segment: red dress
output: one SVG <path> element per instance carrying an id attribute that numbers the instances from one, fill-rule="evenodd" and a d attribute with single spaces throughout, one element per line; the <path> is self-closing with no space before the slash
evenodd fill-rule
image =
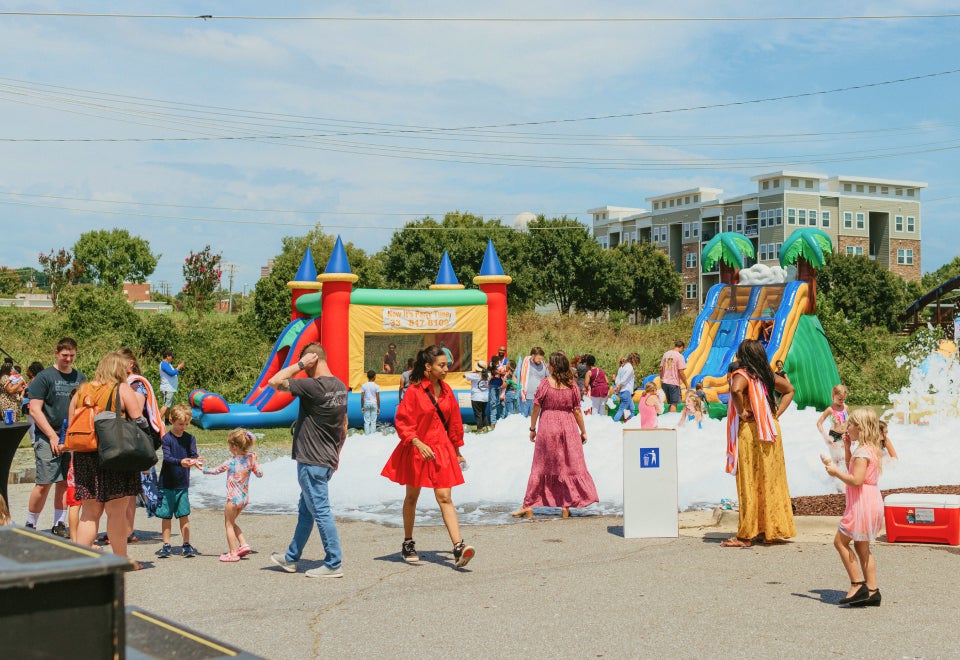
<path id="1" fill-rule="evenodd" d="M 534 400 L 541 408 L 537 429 L 532 467 L 523 503 L 523 507 L 585 507 L 599 501 L 595 485 L 586 467 L 580 431 L 573 411 L 580 406 L 580 394 L 576 387 L 560 389 L 551 386 L 549 379 L 544 378 L 538 386 Z"/>
<path id="2" fill-rule="evenodd" d="M 465 482 L 457 457 L 455 448 L 463 445 L 463 425 L 458 402 L 450 386 L 441 381 L 442 390 L 437 402 L 450 429 L 445 428 L 427 391 L 433 384 L 425 378 L 419 383 L 411 383 L 396 411 L 395 424 L 400 441 L 380 474 L 399 484 L 431 488 L 450 488 Z M 433 450 L 435 458 L 429 461 L 425 460 L 411 443 L 412 438 L 417 438 Z"/>

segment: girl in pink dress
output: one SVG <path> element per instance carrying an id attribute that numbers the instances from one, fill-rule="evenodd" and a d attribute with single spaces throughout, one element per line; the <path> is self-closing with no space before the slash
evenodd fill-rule
<path id="1" fill-rule="evenodd" d="M 645 386 L 638 405 L 641 428 L 658 428 L 657 416 L 662 408 L 660 399 L 657 392 L 657 388 L 653 381 L 649 381 Z"/>
<path id="2" fill-rule="evenodd" d="M 228 472 L 226 484 L 227 498 L 224 509 L 226 538 L 228 542 L 228 552 L 221 554 L 219 560 L 223 562 L 236 562 L 251 552 L 251 548 L 246 542 L 242 531 L 237 522 L 238 517 L 249 501 L 249 482 L 251 474 L 262 477 L 263 473 L 258 462 L 257 453 L 251 451 L 254 444 L 254 435 L 245 429 L 239 428 L 232 431 L 228 436 L 228 446 L 232 455 L 219 466 L 211 468 L 202 467 L 203 474 L 210 475 Z M 202 466 L 202 459 L 198 459 L 197 467 Z"/>
<path id="3" fill-rule="evenodd" d="M 540 382 L 536 392 L 531 416 L 530 441 L 535 443 L 533 462 L 522 507 L 511 515 L 515 517 L 533 518 L 533 507 L 561 507 L 563 517 L 569 517 L 569 508 L 588 506 L 599 501 L 594 482 L 586 467 L 583 449 L 587 436 L 580 404 L 580 395 L 566 355 L 560 351 L 550 354 L 548 365 L 549 377 Z"/>
<path id="4" fill-rule="evenodd" d="M 846 507 L 834 540 L 834 544 L 851 581 L 851 587 L 846 596 L 838 602 L 855 607 L 880 605 L 881 596 L 876 579 L 876 562 L 870 550 L 870 544 L 880 532 L 884 522 L 884 507 L 881 493 L 877 484 L 882 465 L 881 435 L 878 417 L 872 409 L 860 408 L 847 417 L 847 432 L 842 436 L 847 468 L 846 473 L 825 456 L 826 472 L 846 484 Z M 858 443 L 852 450 L 852 442 Z M 851 540 L 854 547 L 850 549 Z"/>

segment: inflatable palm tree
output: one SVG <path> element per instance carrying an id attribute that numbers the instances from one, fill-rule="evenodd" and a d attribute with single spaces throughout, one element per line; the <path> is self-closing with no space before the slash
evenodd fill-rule
<path id="1" fill-rule="evenodd" d="M 720 282 L 724 284 L 733 285 L 737 284 L 739 271 L 743 266 L 744 255 L 753 258 L 755 253 L 753 245 L 749 238 L 737 232 L 720 232 L 705 245 L 701 254 L 701 263 L 704 271 L 711 271 L 715 265 L 719 262 Z"/>
<path id="2" fill-rule="evenodd" d="M 785 268 L 796 263 L 798 279 L 808 282 L 810 289 L 808 313 L 813 314 L 816 308 L 816 273 L 825 264 L 825 255 L 833 251 L 832 242 L 828 234 L 820 229 L 807 227 L 798 229 L 791 233 L 781 248 L 780 257 L 780 265 Z"/>

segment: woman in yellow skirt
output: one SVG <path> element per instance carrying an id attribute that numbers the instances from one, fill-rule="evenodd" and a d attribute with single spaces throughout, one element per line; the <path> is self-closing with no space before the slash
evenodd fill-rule
<path id="1" fill-rule="evenodd" d="M 767 359 L 766 352 L 759 340 L 744 340 L 737 350 L 738 368 L 732 373 L 728 414 L 727 473 L 735 474 L 739 503 L 739 522 L 737 535 L 720 543 L 725 547 L 749 547 L 755 540 L 769 543 L 796 535 L 787 480 L 779 417 L 793 399 L 794 389 L 788 380 L 774 374 Z M 774 399 L 774 391 L 781 395 L 778 405 Z"/>

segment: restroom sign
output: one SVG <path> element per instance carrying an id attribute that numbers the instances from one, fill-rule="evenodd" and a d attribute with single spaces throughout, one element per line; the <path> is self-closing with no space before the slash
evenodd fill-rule
<path id="1" fill-rule="evenodd" d="M 655 447 L 653 448 L 640 448 L 640 468 L 652 468 L 656 469 L 660 467 L 660 448 Z"/>

